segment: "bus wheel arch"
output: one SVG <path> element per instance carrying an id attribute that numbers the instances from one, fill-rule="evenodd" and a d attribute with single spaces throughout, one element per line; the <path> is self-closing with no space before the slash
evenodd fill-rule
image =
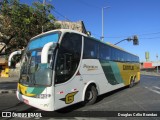
<path id="1" fill-rule="evenodd" d="M 96 83 L 92 83 L 94 82 L 90 83 L 86 86 L 84 91 L 83 92 L 83 100 L 85 105 L 90 105 L 95 103 L 97 99 L 98 93 L 98 91 Z"/>
<path id="2" fill-rule="evenodd" d="M 135 84 L 137 80 L 137 76 L 135 75 L 134 75 L 134 80 Z"/>

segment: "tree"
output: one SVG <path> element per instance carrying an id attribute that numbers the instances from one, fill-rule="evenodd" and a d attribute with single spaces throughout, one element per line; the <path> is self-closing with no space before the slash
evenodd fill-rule
<path id="1" fill-rule="evenodd" d="M 50 12 L 50 11 L 55 8 L 53 6 L 49 4 L 43 5 L 42 3 L 38 2 L 34 2 L 32 6 L 26 5 L 27 4 L 22 4 L 18 1 L 20 0 L 2 0 L 4 1 L 0 2 L 0 42 L 6 43 L 5 44 L 5 45 L 0 51 L 1 54 L 3 50 L 6 46 L 6 53 L 10 53 L 15 50 L 24 48 L 32 37 L 37 35 L 41 33 L 42 31 L 42 27 L 43 25 L 43 30 L 44 32 L 49 30 L 56 29 L 56 27 L 54 24 L 55 19 L 54 17 Z"/>

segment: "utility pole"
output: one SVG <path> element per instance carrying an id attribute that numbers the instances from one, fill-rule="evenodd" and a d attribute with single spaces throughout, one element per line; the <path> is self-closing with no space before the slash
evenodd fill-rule
<path id="1" fill-rule="evenodd" d="M 111 8 L 108 6 L 106 7 L 102 7 L 102 33 L 101 40 L 104 41 L 104 9 Z"/>
<path id="2" fill-rule="evenodd" d="M 158 70 L 158 54 L 156 54 L 157 62 L 157 73 L 159 73 Z"/>

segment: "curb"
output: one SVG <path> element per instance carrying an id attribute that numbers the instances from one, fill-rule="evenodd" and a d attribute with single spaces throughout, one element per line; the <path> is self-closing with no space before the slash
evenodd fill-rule
<path id="1" fill-rule="evenodd" d="M 8 90 L 2 90 L 4 89 L 0 90 L 0 94 L 7 94 L 16 93 L 16 89 Z"/>
<path id="2" fill-rule="evenodd" d="M 147 74 L 141 73 L 141 75 L 151 76 L 155 76 L 160 77 L 160 74 Z"/>

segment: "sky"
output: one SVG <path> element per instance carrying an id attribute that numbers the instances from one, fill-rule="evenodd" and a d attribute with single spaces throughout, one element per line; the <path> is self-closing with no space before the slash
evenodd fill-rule
<path id="1" fill-rule="evenodd" d="M 81 20 L 83 21 L 87 30 L 91 32 L 92 36 L 98 39 L 102 36 L 102 9 L 103 7 L 107 7 L 104 11 L 104 42 L 108 42 L 114 44 L 121 40 L 125 39 L 134 35 L 137 35 L 139 39 L 139 45 L 135 46 L 132 42 L 125 41 L 118 44 L 118 46 L 124 49 L 129 52 L 130 52 L 139 56 L 141 62 L 146 61 L 145 58 L 145 52 L 149 52 L 150 56 L 150 61 L 157 61 L 156 55 L 158 55 L 158 59 L 160 60 L 160 12 L 159 14 L 160 8 L 160 0 L 46 0 L 46 3 L 50 3 L 54 6 L 54 10 L 50 12 L 55 16 L 57 20 L 68 20 L 74 22 Z M 34 1 L 37 1 L 35 0 L 20 0 L 22 4 L 23 3 L 30 4 Z"/>

